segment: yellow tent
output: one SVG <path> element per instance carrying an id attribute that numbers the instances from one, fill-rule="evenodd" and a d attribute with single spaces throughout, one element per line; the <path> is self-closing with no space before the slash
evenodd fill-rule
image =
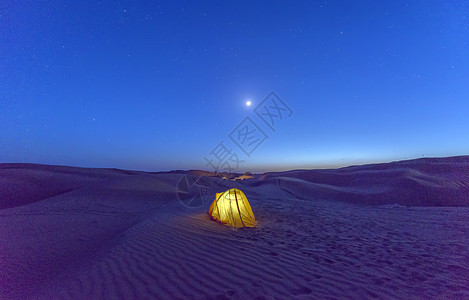
<path id="1" fill-rule="evenodd" d="M 242 191 L 238 189 L 233 188 L 221 193 L 217 193 L 216 198 L 211 205 L 208 213 L 211 217 L 212 220 L 238 228 L 243 227 L 256 227 L 256 222 L 251 207 L 246 197 Z"/>

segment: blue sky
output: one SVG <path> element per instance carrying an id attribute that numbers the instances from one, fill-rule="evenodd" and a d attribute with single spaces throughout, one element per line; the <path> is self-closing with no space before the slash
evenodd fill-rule
<path id="1" fill-rule="evenodd" d="M 0 3 L 0 162 L 22 162 L 151 170 L 209 168 L 204 159 L 221 142 L 242 160 L 239 170 L 260 171 L 299 168 L 330 167 L 431 156 L 469 155 L 469 5 L 464 1 L 208 1 L 199 3 L 195 1 L 23 1 Z M 228 136 L 248 116 L 269 137 L 247 157 Z M 253 111 L 272 90 L 292 109 L 293 114 L 278 121 L 273 132 Z M 253 104 L 249 107 L 244 104 L 249 99 Z"/>

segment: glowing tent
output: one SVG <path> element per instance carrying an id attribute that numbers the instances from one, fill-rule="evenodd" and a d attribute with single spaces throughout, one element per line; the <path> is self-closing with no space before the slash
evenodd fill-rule
<path id="1" fill-rule="evenodd" d="M 243 227 L 255 227 L 256 223 L 253 212 L 247 199 L 243 192 L 238 189 L 233 188 L 221 193 L 217 193 L 216 198 L 211 205 L 208 213 L 211 217 L 212 220 L 238 228 Z"/>

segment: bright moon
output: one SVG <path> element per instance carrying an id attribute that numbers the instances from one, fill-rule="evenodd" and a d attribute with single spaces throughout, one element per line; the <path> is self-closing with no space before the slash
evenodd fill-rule
<path id="1" fill-rule="evenodd" d="M 246 101 L 246 106 L 251 106 L 252 102 L 251 104 L 251 101 L 247 100 L 249 101 Z"/>

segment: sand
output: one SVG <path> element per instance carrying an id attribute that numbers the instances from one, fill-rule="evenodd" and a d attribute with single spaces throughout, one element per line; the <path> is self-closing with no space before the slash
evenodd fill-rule
<path id="1" fill-rule="evenodd" d="M 210 221 L 207 212 L 210 201 L 198 207 L 187 206 L 178 196 L 178 184 L 181 178 L 198 178 L 201 172 L 150 173 L 109 169 L 91 169 L 23 164 L 0 164 L 0 299 L 287 299 L 469 299 L 469 156 L 398 162 L 389 164 L 370 165 L 333 170 L 302 170 L 254 175 L 252 179 L 233 181 L 210 176 L 203 177 L 210 182 L 212 194 L 234 187 L 241 188 L 250 201 L 259 226 L 251 229 L 235 229 Z"/>

